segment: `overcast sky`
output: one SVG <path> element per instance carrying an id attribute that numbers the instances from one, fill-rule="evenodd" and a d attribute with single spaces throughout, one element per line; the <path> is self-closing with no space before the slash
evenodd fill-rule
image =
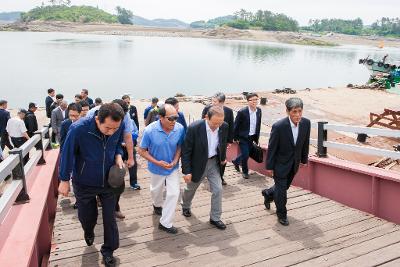
<path id="1" fill-rule="evenodd" d="M 310 18 L 337 18 L 350 19 L 358 17 L 362 18 L 365 24 L 370 24 L 379 18 L 384 17 L 400 17 L 400 0 L 72 0 L 72 4 L 97 6 L 109 12 L 114 12 L 116 6 L 121 6 L 131 10 L 136 15 L 151 19 L 160 18 L 176 18 L 190 23 L 196 20 L 205 20 L 220 16 L 232 14 L 236 11 L 242 8 L 253 12 L 259 9 L 280 13 L 284 13 L 296 19 L 302 25 L 306 25 Z M 0 12 L 5 11 L 26 11 L 47 1 L 37 0 L 0 0 Z"/>

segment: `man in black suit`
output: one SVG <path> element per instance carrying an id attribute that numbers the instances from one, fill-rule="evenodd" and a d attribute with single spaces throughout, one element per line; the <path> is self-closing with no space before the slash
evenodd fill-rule
<path id="1" fill-rule="evenodd" d="M 253 142 L 258 144 L 259 140 L 261 124 L 261 120 L 262 114 L 261 109 L 257 107 L 259 98 L 256 93 L 250 93 L 246 96 L 248 103 L 248 107 L 245 107 L 238 111 L 237 115 L 235 119 L 234 128 L 234 140 L 239 142 L 240 153 L 236 159 L 232 162 L 234 165 L 236 170 L 240 172 L 239 164 L 243 165 L 242 166 L 243 178 L 247 179 L 249 178 L 248 169 L 248 164 L 249 152 L 253 145 Z"/>
<path id="2" fill-rule="evenodd" d="M 224 121 L 224 112 L 222 108 L 217 106 L 213 106 L 208 111 L 205 119 L 194 122 L 189 126 L 186 134 L 181 156 L 182 164 L 182 170 L 186 184 L 182 197 L 182 202 L 183 214 L 186 218 L 191 216 L 191 208 L 192 200 L 198 187 L 206 176 L 212 193 L 211 202 L 210 223 L 219 229 L 224 230 L 227 226 L 221 221 L 222 207 L 222 185 L 220 173 L 220 166 L 226 164 L 226 152 L 228 132 L 228 126 Z"/>
<path id="3" fill-rule="evenodd" d="M 219 106 L 223 108 L 224 112 L 224 120 L 228 125 L 228 140 L 227 138 L 228 148 L 233 143 L 234 123 L 234 118 L 233 111 L 231 108 L 224 106 L 225 100 L 226 98 L 224 93 L 218 92 L 212 98 L 212 104 L 207 106 L 203 109 L 202 115 L 202 119 L 206 118 L 207 113 L 211 106 Z M 221 173 L 222 185 L 227 185 L 227 184 L 223 177 L 224 176 L 225 168 L 226 165 L 222 165 L 224 166 L 221 166 Z"/>
<path id="4" fill-rule="evenodd" d="M 300 166 L 306 165 L 308 162 L 309 144 L 311 124 L 309 119 L 302 118 L 303 106 L 303 101 L 299 98 L 289 98 L 285 103 L 288 117 L 276 122 L 272 127 L 268 148 L 266 164 L 266 168 L 270 176 L 274 178 L 275 185 L 268 189 L 261 191 L 264 198 L 264 203 L 267 209 L 270 209 L 270 202 L 274 201 L 277 209 L 276 213 L 278 218 L 279 223 L 285 226 L 289 225 L 286 206 L 287 200 L 287 191 Z"/>

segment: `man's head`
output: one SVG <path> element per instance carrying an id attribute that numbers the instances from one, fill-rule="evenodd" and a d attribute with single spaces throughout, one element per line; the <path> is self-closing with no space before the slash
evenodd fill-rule
<path id="1" fill-rule="evenodd" d="M 86 89 L 82 89 L 80 94 L 82 97 L 82 99 L 86 99 L 88 96 L 88 90 Z"/>
<path id="2" fill-rule="evenodd" d="M 28 110 L 32 112 L 36 112 L 37 109 L 37 105 L 35 103 L 31 102 L 30 104 L 29 102 L 28 109 Z"/>
<path id="3" fill-rule="evenodd" d="M 169 104 L 173 106 L 174 106 L 174 107 L 178 113 L 179 111 L 179 102 L 175 97 L 171 97 L 165 100 L 165 104 Z"/>
<path id="4" fill-rule="evenodd" d="M 130 106 L 130 100 L 131 100 L 129 95 L 123 95 L 122 98 L 122 100 L 126 102 L 128 106 L 129 104 Z"/>
<path id="5" fill-rule="evenodd" d="M 52 97 L 56 96 L 55 95 L 55 90 L 51 88 L 46 91 L 48 91 L 48 95 Z"/>
<path id="6" fill-rule="evenodd" d="M 246 98 L 248 102 L 248 106 L 252 109 L 255 110 L 258 104 L 259 97 L 258 96 L 256 93 L 250 93 L 248 94 L 247 94 Z"/>
<path id="7" fill-rule="evenodd" d="M 82 99 L 79 103 L 81 107 L 82 111 L 81 112 L 81 116 L 84 117 L 85 117 L 88 112 L 90 108 L 90 107 L 87 101 L 83 100 Z"/>
<path id="8" fill-rule="evenodd" d="M 119 128 L 124 117 L 124 112 L 120 105 L 119 105 L 115 103 L 108 103 L 102 105 L 99 110 L 96 117 L 95 116 L 96 124 L 100 132 L 105 135 L 110 136 L 116 132 Z"/>
<path id="9" fill-rule="evenodd" d="M 172 105 L 168 104 L 163 104 L 159 109 L 159 114 L 160 118 L 159 119 L 161 124 L 163 128 L 169 131 L 173 130 L 176 122 L 178 118 L 178 115 L 176 110 Z"/>
<path id="10" fill-rule="evenodd" d="M 74 98 L 75 99 L 75 103 L 80 103 L 82 100 L 82 96 L 80 94 L 76 94 Z"/>
<path id="11" fill-rule="evenodd" d="M 208 111 L 205 117 L 205 119 L 207 122 L 211 130 L 214 131 L 220 127 L 224 122 L 224 111 L 222 107 L 218 106 L 211 106 Z"/>
<path id="12" fill-rule="evenodd" d="M 82 109 L 81 105 L 80 104 L 72 103 L 68 105 L 68 113 L 69 119 L 73 122 L 77 121 L 80 117 Z"/>
<path id="13" fill-rule="evenodd" d="M 116 104 L 120 105 L 124 112 L 125 113 L 127 113 L 129 109 L 129 106 L 128 105 L 124 100 L 120 99 L 115 99 L 111 102 L 113 103 L 117 103 Z"/>
<path id="14" fill-rule="evenodd" d="M 6 101 L 8 100 L 0 100 L 0 108 L 3 109 L 7 109 L 8 102 Z"/>
<path id="15" fill-rule="evenodd" d="M 95 106 L 98 106 L 102 105 L 102 99 L 100 98 L 96 98 L 95 101 Z"/>
<path id="16" fill-rule="evenodd" d="M 64 111 L 68 108 L 68 104 L 67 101 L 63 101 L 65 100 L 61 101 L 60 106 L 61 110 Z"/>
<path id="17" fill-rule="evenodd" d="M 56 101 L 58 104 L 59 105 L 60 105 L 64 98 L 63 94 L 57 94 L 56 97 Z"/>
<path id="18" fill-rule="evenodd" d="M 19 109 L 17 113 L 18 117 L 22 120 L 24 119 L 27 113 L 28 112 L 24 109 Z"/>
<path id="19" fill-rule="evenodd" d="M 151 101 L 151 105 L 153 108 L 157 106 L 159 99 L 157 97 L 153 97 Z"/>
<path id="20" fill-rule="evenodd" d="M 302 117 L 303 107 L 303 102 L 300 98 L 294 97 L 286 100 L 285 104 L 286 108 L 286 111 L 291 121 L 296 125 L 299 123 Z"/>
<path id="21" fill-rule="evenodd" d="M 212 98 L 212 105 L 217 105 L 223 107 L 223 106 L 225 102 L 225 98 L 226 100 L 225 94 L 221 93 L 223 92 L 219 92 L 215 94 Z"/>

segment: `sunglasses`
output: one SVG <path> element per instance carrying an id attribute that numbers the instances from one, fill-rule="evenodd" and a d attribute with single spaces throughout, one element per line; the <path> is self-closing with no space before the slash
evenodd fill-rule
<path id="1" fill-rule="evenodd" d="M 177 120 L 179 117 L 180 116 L 170 116 L 166 117 L 168 119 L 168 121 L 172 122 Z"/>

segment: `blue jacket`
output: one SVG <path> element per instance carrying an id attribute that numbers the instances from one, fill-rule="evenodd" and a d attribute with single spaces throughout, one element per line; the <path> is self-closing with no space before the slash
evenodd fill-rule
<path id="1" fill-rule="evenodd" d="M 67 119 L 62 122 L 60 132 L 60 151 L 62 151 L 63 145 L 65 141 L 67 135 L 70 127 L 72 123 L 73 122 L 69 119 Z"/>
<path id="2" fill-rule="evenodd" d="M 115 164 L 115 156 L 118 154 L 123 155 L 123 151 L 121 145 L 123 141 L 123 123 L 120 127 L 113 135 L 107 137 L 102 134 L 98 129 L 95 121 L 95 117 L 87 117 L 79 120 L 71 125 L 64 143 L 60 161 L 59 176 L 59 180 L 68 181 L 71 177 L 71 173 L 75 183 L 82 185 L 97 187 L 103 187 L 107 186 L 107 179 L 110 168 Z"/>

